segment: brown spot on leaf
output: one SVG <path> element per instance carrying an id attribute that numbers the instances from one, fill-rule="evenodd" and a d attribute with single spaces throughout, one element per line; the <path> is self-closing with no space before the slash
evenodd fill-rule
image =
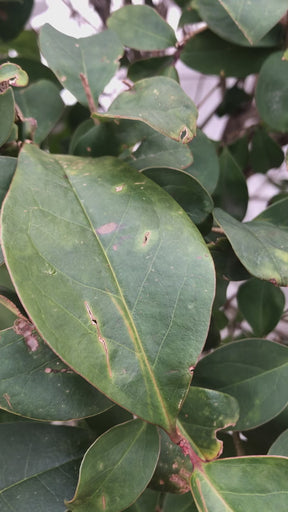
<path id="1" fill-rule="evenodd" d="M 106 500 L 104 495 L 102 495 L 102 505 L 104 511 L 106 508 Z"/>
<path id="2" fill-rule="evenodd" d="M 39 347 L 39 343 L 35 332 L 35 328 L 33 324 L 32 324 L 27 320 L 23 318 L 18 318 L 14 323 L 14 324 L 13 328 L 16 333 L 16 334 L 21 335 L 24 339 L 25 343 L 27 347 L 31 352 L 35 352 Z"/>
<path id="3" fill-rule="evenodd" d="M 99 342 L 101 343 L 104 349 L 106 357 L 106 360 L 108 372 L 110 377 L 112 377 L 112 372 L 110 364 L 109 355 L 107 344 L 105 338 L 102 336 L 100 328 L 98 322 L 90 308 L 89 304 L 85 300 L 84 304 L 92 325 L 96 327 Z"/>
<path id="4" fill-rule="evenodd" d="M 150 232 L 146 232 L 144 235 L 144 239 L 142 245 L 142 246 L 146 246 L 148 244 L 150 237 L 151 233 Z"/>
<path id="5" fill-rule="evenodd" d="M 111 222 L 106 224 L 105 224 L 96 229 L 96 232 L 100 234 L 101 235 L 103 235 L 111 233 L 117 229 L 118 225 L 117 223 Z"/>
<path id="6" fill-rule="evenodd" d="M 10 401 L 10 397 L 6 392 L 5 394 L 4 392 L 3 397 L 7 403 L 10 409 L 14 409 L 13 408 Z"/>

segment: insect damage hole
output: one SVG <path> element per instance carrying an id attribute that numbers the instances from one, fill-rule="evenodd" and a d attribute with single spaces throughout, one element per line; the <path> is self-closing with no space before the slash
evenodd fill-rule
<path id="1" fill-rule="evenodd" d="M 97 328 L 96 329 L 97 333 L 99 342 L 101 343 L 104 349 L 106 357 L 106 360 L 108 372 L 110 377 L 112 377 L 112 372 L 110 364 L 109 355 L 107 344 L 105 338 L 102 336 L 99 325 L 97 320 L 93 314 L 89 305 L 87 301 L 85 301 L 84 304 L 92 325 Z"/>
<path id="2" fill-rule="evenodd" d="M 152 233 L 148 231 L 144 234 L 144 238 L 143 241 L 142 246 L 146 246 L 148 244 L 151 234 Z"/>

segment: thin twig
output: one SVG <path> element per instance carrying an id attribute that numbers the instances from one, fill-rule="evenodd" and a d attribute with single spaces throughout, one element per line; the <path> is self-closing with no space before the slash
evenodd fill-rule
<path id="1" fill-rule="evenodd" d="M 84 73 L 80 73 L 80 77 L 86 96 L 88 101 L 89 109 L 91 113 L 92 114 L 96 112 L 97 112 L 97 108 L 95 104 L 94 99 L 92 94 L 91 89 L 89 85 L 88 80 L 85 74 Z M 98 119 L 95 118 L 93 119 L 95 124 L 99 124 L 100 123 Z"/>

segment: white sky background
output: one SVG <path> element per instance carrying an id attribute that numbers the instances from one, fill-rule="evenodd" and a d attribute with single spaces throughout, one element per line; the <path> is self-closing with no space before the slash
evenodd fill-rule
<path id="1" fill-rule="evenodd" d="M 34 7 L 34 15 L 32 19 L 32 27 L 37 30 L 45 23 L 49 23 L 61 32 L 74 37 L 86 37 L 96 33 L 101 27 L 101 21 L 97 13 L 89 4 L 89 0 L 70 0 L 72 6 L 82 14 L 83 20 L 71 17 L 71 11 L 63 0 L 35 0 Z M 249 220 L 265 209 L 269 198 L 279 191 L 267 180 L 269 176 L 274 176 L 278 179 L 288 178 L 286 166 L 284 164 L 281 170 L 272 170 L 266 175 L 257 174 L 250 177 L 247 183 L 249 191 L 249 195 L 252 199 L 249 204 L 245 220 Z M 215 77 L 207 77 L 198 73 L 187 67 L 179 61 L 176 66 L 180 77 L 180 83 L 186 94 L 190 96 L 197 106 L 218 81 Z M 218 118 L 215 114 L 204 128 L 204 132 L 213 140 L 220 140 L 227 118 Z M 106 109 L 114 97 L 122 90 L 126 89 L 120 77 L 113 79 L 105 90 L 108 94 L 100 100 Z M 219 88 L 211 96 L 200 109 L 198 121 L 199 126 L 209 115 L 221 99 Z M 180 9 L 171 1 L 168 13 L 168 22 L 176 31 L 180 15 Z M 112 9 L 116 10 L 122 5 L 121 0 L 112 0 Z M 134 0 L 133 4 L 143 4 L 143 0 Z"/>

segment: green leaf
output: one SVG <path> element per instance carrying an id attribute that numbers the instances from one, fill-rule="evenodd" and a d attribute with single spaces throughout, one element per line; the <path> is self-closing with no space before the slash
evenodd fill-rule
<path id="1" fill-rule="evenodd" d="M 31 119 L 35 119 L 37 123 L 34 138 L 35 143 L 40 144 L 45 139 L 62 115 L 64 110 L 64 104 L 60 96 L 58 86 L 47 80 L 41 80 L 22 90 L 15 93 L 15 99 L 23 114 L 27 121 Z"/>
<path id="2" fill-rule="evenodd" d="M 133 420 L 113 428 L 96 440 L 85 455 L 81 465 L 79 479 L 75 495 L 71 501 L 66 503 L 69 511 L 86 512 L 97 510 L 104 510 L 108 512 L 119 512 L 133 503 L 144 490 L 151 478 L 156 465 L 159 453 L 159 437 L 157 429 L 154 425 L 150 425 L 140 420 Z"/>
<path id="3" fill-rule="evenodd" d="M 33 322 L 45 340 L 64 361 L 115 402 L 139 416 L 163 427 L 169 432 L 174 432 L 177 415 L 190 383 L 189 367 L 197 361 L 206 337 L 214 291 L 214 267 L 208 250 L 200 234 L 176 202 L 158 186 L 128 166 L 111 157 L 92 159 L 67 156 L 54 156 L 41 151 L 33 145 L 25 145 L 20 155 L 19 164 L 2 211 L 3 245 L 8 265 L 19 294 Z"/>
<path id="4" fill-rule="evenodd" d="M 281 456 L 283 456 L 288 457 L 288 429 L 287 429 L 280 435 L 272 445 L 269 450 L 268 455 Z"/>
<path id="5" fill-rule="evenodd" d="M 286 512 L 287 508 L 288 480 L 288 459 L 281 457 L 246 457 L 217 460 L 207 464 L 193 473 L 191 479 L 192 492 L 199 512 L 259 512 L 277 510 L 277 512 Z"/>
<path id="6" fill-rule="evenodd" d="M 17 87 L 26 86 L 28 82 L 28 76 L 26 72 L 18 65 L 10 62 L 6 62 L 0 66 L 0 82 L 7 82 L 11 85 Z"/>
<path id="7" fill-rule="evenodd" d="M 192 101 L 175 81 L 166 77 L 154 77 L 139 81 L 129 90 L 122 93 L 116 98 L 106 113 L 95 113 L 92 117 L 122 119 L 132 119 L 144 122 L 160 133 L 180 142 L 187 143 L 196 135 L 196 129 L 197 109 Z"/>
<path id="8" fill-rule="evenodd" d="M 107 84 L 114 75 L 118 68 L 120 58 L 123 52 L 123 48 L 117 36 L 112 31 L 106 30 L 104 32 L 91 36 L 77 39 L 63 34 L 47 24 L 41 29 L 40 36 L 40 44 L 41 52 L 56 75 L 62 86 L 69 90 L 77 99 L 82 105 L 88 105 L 88 100 L 81 79 L 81 75 L 86 79 L 96 106 L 97 106 L 98 98 Z"/>
<path id="9" fill-rule="evenodd" d="M 2 94 L 0 91 L 0 116 L 1 120 L 0 127 L 0 147 L 8 140 L 13 127 L 14 122 L 15 112 L 14 97 L 12 89 L 9 87 Z"/>
<path id="10" fill-rule="evenodd" d="M 287 227 L 277 226 L 259 217 L 247 223 L 241 223 L 217 207 L 214 211 L 214 216 L 216 221 L 224 231 L 228 238 L 238 258 L 249 272 L 256 277 L 270 281 L 280 286 L 288 286 L 288 234 Z"/>
<path id="11" fill-rule="evenodd" d="M 62 87 L 55 75 L 50 69 L 39 61 L 31 58 L 23 57 L 16 57 L 14 58 L 10 58 L 10 64 L 16 64 L 26 71 L 26 72 L 29 77 L 29 84 L 44 79 L 49 80 L 55 84 L 61 91 Z"/>
<path id="12" fill-rule="evenodd" d="M 162 507 L 163 512 L 197 512 L 197 509 L 191 493 L 187 493 L 183 495 L 166 494 L 164 504 L 163 509 Z"/>
<path id="13" fill-rule="evenodd" d="M 23 29 L 25 25 L 28 21 L 33 7 L 34 0 L 24 0 L 20 2 L 6 2 L 1 1 L 1 8 L 0 29 L 1 39 L 5 41 L 13 39 L 18 36 Z"/>
<path id="14" fill-rule="evenodd" d="M 288 200 L 288 196 L 274 203 L 256 217 L 255 217 L 254 221 L 264 222 L 268 222 L 270 224 L 274 225 L 275 227 L 280 226 L 278 227 L 288 228 L 288 219 L 287 214 Z"/>
<path id="15" fill-rule="evenodd" d="M 192 384 L 196 386 L 200 386 L 230 394 L 238 401 L 240 409 L 240 416 L 234 430 L 248 430 L 266 422 L 281 412 L 287 404 L 288 353 L 288 347 L 268 340 L 255 338 L 242 340 L 234 342 L 217 349 L 200 360 L 196 367 Z"/>
<path id="16" fill-rule="evenodd" d="M 221 75 L 243 78 L 250 74 L 259 72 L 262 64 L 271 53 L 271 49 L 267 48 L 251 48 L 241 47 L 224 40 L 209 30 L 196 35 L 189 39 L 181 53 L 180 59 L 185 64 L 191 68 L 205 74 L 210 74 Z"/>
<path id="17" fill-rule="evenodd" d="M 251 326 L 255 336 L 264 337 L 276 327 L 282 316 L 285 304 L 285 297 L 282 291 L 271 283 L 257 279 L 251 279 L 241 285 L 237 294 L 238 305 L 240 310 L 244 317 Z"/>
<path id="18" fill-rule="evenodd" d="M 240 281 L 248 279 L 251 275 L 249 273 L 241 263 L 237 257 L 230 244 L 228 240 L 224 238 L 219 238 L 210 248 L 211 255 L 212 255 L 217 275 L 222 277 L 225 281 Z"/>
<path id="19" fill-rule="evenodd" d="M 112 406 L 111 402 L 103 395 L 76 374 L 61 361 L 43 341 L 25 320 L 18 320 L 13 328 L 1 331 L 0 346 L 3 357 L 0 362 L 0 407 L 10 412 L 39 420 L 61 421 L 82 418 L 98 414 Z M 24 336 L 20 334 L 22 329 L 22 333 L 29 333 Z"/>
<path id="20" fill-rule="evenodd" d="M 77 428 L 22 422 L 14 422 L 12 423 L 0 424 L 0 442 L 1 464 L 5 471 L 1 471 L 0 484 L 0 506 L 2 511 L 19 510 L 26 512 L 45 510 L 45 512 L 64 512 L 64 499 L 72 497 L 77 481 L 77 477 L 80 460 L 89 444 L 89 436 L 87 431 Z"/>
<path id="21" fill-rule="evenodd" d="M 130 6 L 128 5 L 114 12 L 107 21 L 108 28 L 116 32 L 123 45 L 134 49 L 147 51 L 162 50 L 175 45 L 176 39 L 174 31 L 154 9 L 144 5 Z"/>
<path id="22" fill-rule="evenodd" d="M 156 512 L 159 500 L 160 493 L 155 492 L 150 489 L 146 489 L 142 495 L 138 498 L 136 502 L 129 507 L 130 508 L 125 509 L 125 512 L 143 512 L 154 511 Z"/>
<path id="23" fill-rule="evenodd" d="M 155 76 L 167 76 L 174 79 L 179 83 L 179 79 L 177 71 L 174 66 L 174 56 L 164 56 L 162 57 L 153 57 L 153 58 L 137 60 L 130 65 L 128 69 L 128 78 L 134 82 L 143 79 Z"/>
<path id="24" fill-rule="evenodd" d="M 10 184 L 16 168 L 17 163 L 17 159 L 12 157 L 0 156 L 0 208 L 9 188 Z"/>
<path id="25" fill-rule="evenodd" d="M 215 205 L 221 208 L 237 219 L 242 220 L 246 213 L 248 202 L 248 191 L 246 181 L 240 168 L 228 149 L 224 148 L 219 158 L 220 168 L 220 173 L 216 188 L 213 194 L 213 198 Z"/>
<path id="26" fill-rule="evenodd" d="M 193 448 L 201 459 L 206 460 L 210 460 L 219 456 L 222 451 L 222 441 L 218 440 L 216 434 L 218 430 L 222 429 L 235 424 L 238 420 L 239 410 L 237 401 L 230 395 L 213 390 L 196 387 L 191 387 L 179 415 L 178 425 L 185 437 L 189 439 Z"/>
<path id="27" fill-rule="evenodd" d="M 259 173 L 264 173 L 273 168 L 278 168 L 283 162 L 284 158 L 284 154 L 280 146 L 273 138 L 269 136 L 266 130 L 261 127 L 254 132 L 251 144 L 250 158 L 250 162 L 254 172 Z"/>
<path id="28" fill-rule="evenodd" d="M 197 5 L 200 14 L 203 20 L 208 24 L 209 28 L 221 37 L 236 44 L 246 46 L 252 44 L 251 36 L 253 39 L 253 43 L 257 42 L 257 46 L 276 46 L 280 43 L 281 37 L 278 30 L 274 29 L 271 33 L 267 33 L 277 22 L 281 17 L 281 13 L 278 18 L 279 9 L 273 10 L 274 4 L 269 5 L 265 0 L 261 0 L 255 4 L 249 4 L 249 0 L 243 0 L 240 5 L 232 0 L 201 0 Z M 246 24 L 249 23 L 244 35 L 243 27 L 243 17 L 246 17 Z M 282 11 L 285 2 L 286 7 L 283 12 L 287 10 L 286 0 L 277 0 L 276 3 L 282 3 Z M 247 19 L 247 12 L 249 8 L 249 19 Z M 259 41 L 266 33 L 267 37 Z M 273 13 L 269 18 L 269 11 Z M 264 20 L 262 21 L 262 12 L 264 15 Z M 262 6 L 265 2 L 265 8 Z M 227 7 L 229 3 L 229 10 Z"/>
<path id="29" fill-rule="evenodd" d="M 211 197 L 201 184 L 196 179 L 186 172 L 175 169 L 156 168 L 154 169 L 148 169 L 144 171 L 144 174 L 154 181 L 170 194 L 181 206 L 196 225 L 201 224 L 211 212 L 213 209 L 213 202 Z"/>
<path id="30" fill-rule="evenodd" d="M 161 449 L 157 465 L 154 473 L 149 485 L 152 489 L 157 490 L 163 493 L 165 492 L 180 494 L 188 492 L 190 488 L 189 486 L 190 478 L 193 469 L 193 465 L 189 458 L 184 455 L 181 449 L 177 444 L 173 443 L 165 432 L 161 430 L 160 434 L 161 442 Z"/>
<path id="31" fill-rule="evenodd" d="M 210 194 L 214 191 L 219 177 L 219 163 L 216 151 L 214 145 L 202 131 L 197 128 L 196 137 L 188 144 L 193 156 L 193 162 L 185 171 L 196 178 Z"/>
<path id="32" fill-rule="evenodd" d="M 38 39 L 36 31 L 32 30 L 25 30 L 19 34 L 18 37 L 12 40 L 5 43 L 0 43 L 0 51 L 1 55 L 6 55 L 8 59 L 9 53 L 12 50 L 16 51 L 19 56 L 34 59 L 40 60 L 40 54 L 38 46 Z"/>
<path id="33" fill-rule="evenodd" d="M 116 135 L 117 134 L 114 123 L 108 122 L 95 125 L 94 121 L 92 119 L 88 119 L 79 124 L 72 136 L 69 148 L 69 153 L 79 156 L 89 156 L 94 157 L 105 156 L 117 156 L 120 152 L 119 142 Z"/>
<path id="34" fill-rule="evenodd" d="M 275 0 L 271 3 L 264 0 L 257 1 L 257 5 L 248 0 L 241 1 L 241 5 L 233 0 L 218 0 L 226 10 L 229 15 L 251 44 L 255 44 L 268 33 L 271 28 L 283 17 L 287 10 L 287 0 Z M 258 16 L 260 12 L 262 16 Z"/>
<path id="35" fill-rule="evenodd" d="M 268 124 L 273 130 L 284 132 L 288 131 L 288 115 L 286 107 L 288 99 L 288 62 L 282 59 L 282 52 L 278 51 L 267 58 L 261 69 L 257 83 L 255 96 L 257 109 L 264 122 Z"/>

